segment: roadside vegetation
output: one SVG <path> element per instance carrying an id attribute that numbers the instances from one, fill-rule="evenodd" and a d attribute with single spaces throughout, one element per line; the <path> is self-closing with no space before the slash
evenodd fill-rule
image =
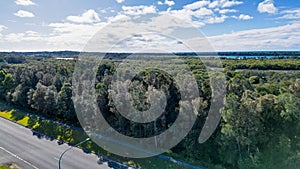
<path id="1" fill-rule="evenodd" d="M 166 154 L 175 158 L 207 168 L 226 169 L 248 168 L 297 169 L 300 165 L 300 59 L 295 58 L 255 59 L 221 59 L 224 65 L 227 83 L 227 93 L 221 121 L 217 129 L 209 140 L 202 144 L 198 144 L 198 138 L 209 111 L 211 95 L 211 91 L 209 78 L 210 74 L 200 59 L 195 57 L 182 57 L 189 66 L 197 81 L 200 98 L 194 100 L 200 105 L 197 111 L 197 120 L 187 137 Z M 10 64 L 4 58 L 0 68 L 0 99 L 7 106 L 17 107 L 23 111 L 30 112 L 30 115 L 20 111 L 4 108 L 0 115 L 53 138 L 74 144 L 88 137 L 81 131 L 72 100 L 72 74 L 76 60 L 58 60 L 51 58 L 18 57 Z M 156 122 L 156 128 L 153 123 L 138 124 L 125 119 L 117 110 L 112 99 L 113 91 L 110 86 L 114 73 L 121 61 L 117 58 L 109 58 L 98 67 L 95 87 L 98 106 L 108 122 L 114 129 L 123 134 L 132 137 L 148 137 L 156 135 L 168 129 L 174 122 L 178 114 L 180 97 L 178 87 L 170 75 L 166 73 L 148 69 L 136 75 L 129 86 L 135 108 L 146 111 L 150 104 L 147 100 L 147 90 L 151 87 L 162 90 L 166 93 L 167 103 L 167 108 Z M 129 159 L 116 156 L 106 152 L 91 142 L 87 142 L 83 147 L 90 151 L 142 168 L 182 168 L 157 157 L 145 159 Z M 213 59 L 208 59 L 205 64 L 217 69 L 221 66 Z M 67 124 L 74 127 L 61 126 L 61 123 Z M 149 60 L 147 64 L 151 65 L 154 61 Z M 171 65 L 165 65 L 171 69 Z"/>
<path id="2" fill-rule="evenodd" d="M 0 164 L 0 169 L 20 169 L 20 168 L 16 166 L 17 165 L 10 163 L 6 163 L 8 164 Z"/>
<path id="3" fill-rule="evenodd" d="M 58 140 L 58 144 L 67 143 L 70 145 L 74 145 L 84 140 L 88 137 L 81 128 L 76 127 L 67 125 L 48 119 L 31 114 L 4 104 L 0 102 L 0 117 L 4 118 L 19 124 L 25 127 L 32 129 L 34 135 L 41 139 L 48 139 L 54 141 Z M 104 150 L 100 147 L 91 141 L 87 141 L 79 146 L 84 152 L 89 153 L 94 153 L 101 156 L 115 160 L 123 164 L 139 168 L 164 168 L 168 169 L 177 168 L 186 168 L 157 157 L 148 158 L 147 160 L 131 159 L 121 157 L 110 153 Z M 3 165 L 4 168 L 8 165 Z"/>

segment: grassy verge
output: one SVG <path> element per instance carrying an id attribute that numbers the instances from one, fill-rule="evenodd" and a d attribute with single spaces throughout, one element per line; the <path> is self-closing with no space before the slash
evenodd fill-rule
<path id="1" fill-rule="evenodd" d="M 0 169 L 19 169 L 16 165 L 8 163 L 6 164 L 4 164 L 0 165 Z"/>
<path id="2" fill-rule="evenodd" d="M 0 113 L 0 117 L 2 117 L 38 132 L 46 135 L 40 136 L 42 135 L 36 135 L 39 137 L 45 137 L 48 139 L 55 139 L 63 141 L 74 145 L 75 144 L 86 139 L 88 137 L 83 131 L 72 129 L 66 126 L 54 122 L 50 120 L 44 119 L 37 116 L 30 115 L 23 112 L 17 111 L 13 109 L 8 110 L 7 108 L 2 107 Z M 118 156 L 110 153 L 104 150 L 91 141 L 88 141 L 80 146 L 87 152 L 92 152 L 109 158 L 120 162 L 124 164 L 132 166 L 138 168 L 153 169 L 151 168 L 178 169 L 176 168 L 184 169 L 185 167 L 179 165 L 157 157 L 153 157 L 141 159 L 132 159 Z"/>

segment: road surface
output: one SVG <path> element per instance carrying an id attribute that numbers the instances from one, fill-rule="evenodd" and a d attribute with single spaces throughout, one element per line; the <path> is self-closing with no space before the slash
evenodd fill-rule
<path id="1" fill-rule="evenodd" d="M 58 168 L 58 160 L 62 152 L 70 147 L 66 144 L 60 145 L 57 144 L 57 141 L 51 141 L 44 138 L 40 139 L 33 135 L 32 131 L 29 129 L 2 118 L 0 118 L 0 164 L 7 163 L 14 163 L 18 165 L 21 169 L 54 169 Z M 106 163 L 99 165 L 97 162 L 99 158 L 93 154 L 86 154 L 80 149 L 74 147 L 63 156 L 61 164 L 61 169 L 107 169 L 109 168 Z"/>

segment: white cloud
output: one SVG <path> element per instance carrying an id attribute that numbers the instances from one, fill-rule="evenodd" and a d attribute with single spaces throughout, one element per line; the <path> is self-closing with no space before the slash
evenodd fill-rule
<path id="1" fill-rule="evenodd" d="M 128 21 L 131 20 L 131 17 L 123 14 L 118 14 L 118 15 L 110 17 L 107 18 L 107 23 L 109 23 L 117 21 L 122 21 L 120 20 L 124 21 Z"/>
<path id="2" fill-rule="evenodd" d="M 165 4 L 169 6 L 171 6 L 175 5 L 175 2 L 171 0 L 165 0 Z"/>
<path id="3" fill-rule="evenodd" d="M 50 23 L 48 26 L 54 29 L 54 33 L 64 33 L 69 32 L 67 33 L 73 32 L 80 33 L 77 31 L 82 31 L 80 34 L 86 34 L 91 35 L 95 32 L 95 28 L 96 29 L 102 28 L 100 27 L 104 25 L 101 23 L 89 25 L 90 24 L 79 24 L 64 22 L 60 22 L 56 23 Z M 85 31 L 82 30 L 87 30 Z"/>
<path id="4" fill-rule="evenodd" d="M 234 0 L 216 0 L 212 1 L 208 0 L 199 0 L 197 1 L 183 6 L 183 9 L 175 10 L 171 10 L 164 12 L 166 13 L 190 22 L 194 24 L 195 26 L 200 27 L 204 26 L 206 24 L 211 24 L 220 23 L 224 22 L 227 18 L 233 17 L 228 14 L 229 13 L 235 13 L 239 11 L 235 9 L 233 9 L 233 6 L 239 5 L 244 3 L 242 1 Z M 240 19 L 240 20 L 244 20 L 252 18 L 250 16 L 242 15 L 241 14 Z"/>
<path id="5" fill-rule="evenodd" d="M 122 3 L 126 0 L 116 0 L 117 3 Z"/>
<path id="6" fill-rule="evenodd" d="M 176 5 L 174 4 L 176 3 L 172 0 L 165 0 L 164 2 L 160 1 L 157 2 L 158 5 L 165 5 L 163 4 L 170 6 Z"/>
<path id="7" fill-rule="evenodd" d="M 25 51 L 23 52 L 30 51 L 37 51 L 56 50 L 52 48 L 51 48 L 47 45 L 47 41 L 49 37 L 49 35 L 43 35 L 39 33 L 34 31 L 29 30 L 21 33 L 11 33 L 1 36 L 0 37 L 0 44 L 1 48 L 5 49 L 5 51 Z"/>
<path id="8" fill-rule="evenodd" d="M 249 15 L 243 14 L 238 15 L 240 16 L 233 16 L 233 18 L 241 20 L 249 20 L 253 19 L 253 17 Z"/>
<path id="9" fill-rule="evenodd" d="M 212 15 L 213 13 L 213 11 L 209 9 L 205 8 L 201 8 L 198 10 L 194 11 L 194 15 L 193 13 L 194 16 L 199 18 L 203 16 Z"/>
<path id="10" fill-rule="evenodd" d="M 184 39 L 195 37 L 199 37 L 200 31 L 194 27 L 189 23 L 183 20 L 179 20 L 175 18 L 168 15 L 152 15 L 151 19 L 147 14 L 146 18 L 150 21 L 148 22 L 140 22 L 140 17 L 131 16 L 132 20 L 125 22 L 119 22 L 109 25 L 100 31 L 99 38 L 95 37 L 96 41 L 88 45 L 88 51 L 105 51 L 113 47 L 112 51 L 135 51 L 135 52 L 143 50 L 152 49 L 162 49 L 162 51 L 187 51 L 186 46 L 182 45 L 182 43 L 178 43 L 178 40 L 169 37 L 176 37 Z M 158 32 L 153 34 L 149 32 Z M 205 46 L 201 47 L 204 48 Z"/>
<path id="11" fill-rule="evenodd" d="M 105 51 L 115 46 L 118 51 L 131 51 L 136 50 L 138 51 L 144 49 L 149 43 L 150 47 L 158 48 L 162 46 L 169 46 L 171 49 L 174 43 L 169 40 L 166 43 L 165 37 L 163 37 L 158 34 L 138 36 L 133 36 L 131 40 L 124 40 L 128 34 L 135 35 L 140 32 L 151 32 L 158 31 L 163 34 L 168 34 L 172 33 L 175 27 L 184 27 L 183 21 L 175 21 L 166 16 L 154 16 L 150 18 L 151 22 L 144 22 L 140 23 L 138 18 L 135 17 L 135 15 L 131 16 L 127 16 L 123 14 L 120 14 L 114 17 L 110 18 L 109 17 L 109 21 L 91 24 L 61 23 L 52 23 L 48 26 L 54 30 L 50 37 L 45 38 L 46 43 L 53 48 L 63 48 L 75 50 L 83 50 L 83 48 L 89 40 L 94 36 L 96 40 L 95 45 L 88 45 L 84 50 L 93 51 L 97 50 L 100 51 Z M 114 24 L 109 24 L 110 21 L 114 21 Z M 114 44 L 122 39 L 121 43 Z M 98 32 L 100 34 L 94 34 Z"/>
<path id="12" fill-rule="evenodd" d="M 277 13 L 278 10 L 275 6 L 273 2 L 273 0 L 264 0 L 264 1 L 258 4 L 257 10 L 261 13 L 266 13 L 273 14 Z"/>
<path id="13" fill-rule="evenodd" d="M 200 0 L 202 1 L 198 1 L 184 6 L 183 8 L 193 10 L 201 8 L 211 3 L 209 2 L 211 1 L 205 0 Z"/>
<path id="14" fill-rule="evenodd" d="M 214 8 L 219 7 L 220 3 L 221 2 L 217 0 L 212 2 L 207 6 L 210 8 Z"/>
<path id="15" fill-rule="evenodd" d="M 21 42 L 22 41 L 24 37 L 24 33 L 11 33 L 6 35 L 2 38 L 9 42 Z"/>
<path id="16" fill-rule="evenodd" d="M 43 36 L 37 32 L 29 30 L 27 31 L 26 31 L 22 33 L 10 33 L 4 36 L 3 39 L 8 42 L 19 42 L 30 41 L 30 42 L 42 40 L 43 38 Z"/>
<path id="17" fill-rule="evenodd" d="M 268 28 L 262 29 L 256 29 L 237 32 L 230 34 L 221 35 L 217 36 L 213 36 L 208 38 L 216 50 L 221 51 L 244 50 L 284 50 L 294 50 L 299 48 L 300 44 L 300 23 L 295 23 L 282 26 Z"/>
<path id="18" fill-rule="evenodd" d="M 203 7 L 196 10 L 185 9 L 177 10 L 172 10 L 166 13 L 170 15 L 181 19 L 191 23 L 192 24 L 197 27 L 201 27 L 207 24 L 211 24 L 220 23 L 224 22 L 228 17 L 228 16 L 222 14 L 220 15 L 215 14 L 212 10 L 204 7 Z"/>
<path id="19" fill-rule="evenodd" d="M 196 29 L 186 22 L 167 15 L 163 16 L 155 15 L 150 15 L 153 17 L 147 18 L 150 16 L 145 16 L 150 22 L 140 22 L 139 18 L 134 15 L 128 16 L 120 14 L 108 20 L 108 22 L 113 19 L 113 25 L 106 22 L 102 22 L 95 24 L 88 24 L 62 23 L 53 23 L 49 25 L 54 30 L 50 37 L 45 39 L 49 45 L 59 49 L 63 47 L 68 49 L 72 48 L 74 50 L 82 50 L 90 38 L 95 37 L 96 40 L 94 45 L 89 45 L 84 50 L 93 51 L 106 51 L 112 47 L 118 51 L 138 51 L 143 50 L 146 48 L 155 48 L 157 49 L 164 48 L 172 49 L 177 51 L 182 49 L 182 44 L 177 44 L 178 41 L 173 39 L 166 39 L 166 37 L 159 35 L 161 34 L 165 35 L 178 36 L 178 34 L 184 34 L 184 36 L 188 36 L 190 29 Z M 146 34 L 142 35 L 143 32 L 160 32 L 157 34 L 152 34 L 150 35 Z M 134 36 L 129 40 L 125 40 L 129 34 Z M 195 37 L 197 33 L 192 33 L 189 37 Z M 180 29 L 179 33 L 173 31 L 177 31 Z M 99 31 L 99 34 L 94 34 Z M 120 41 L 120 43 L 115 43 Z M 117 19 L 121 18 L 121 20 Z"/>
<path id="20" fill-rule="evenodd" d="M 14 2 L 18 5 L 25 6 L 35 5 L 35 3 L 33 1 L 29 0 L 17 0 Z"/>
<path id="21" fill-rule="evenodd" d="M 226 8 L 238 5 L 243 4 L 243 2 L 241 1 L 231 0 L 233 1 L 228 0 L 226 1 L 224 1 L 222 5 L 222 8 Z"/>
<path id="22" fill-rule="evenodd" d="M 194 13 L 194 11 L 187 9 L 183 9 L 179 10 L 170 10 L 166 12 L 162 12 L 162 14 L 168 14 L 174 17 L 184 20 L 188 22 L 192 22 L 192 18 Z"/>
<path id="23" fill-rule="evenodd" d="M 284 16 L 279 17 L 279 19 L 300 19 L 300 9 L 294 9 L 292 10 L 285 10 L 280 13 Z"/>
<path id="24" fill-rule="evenodd" d="M 227 8 L 238 5 L 239 5 L 244 3 L 242 1 L 232 0 L 217 0 L 210 2 L 208 5 L 209 8 Z"/>
<path id="25" fill-rule="evenodd" d="M 151 5 L 152 6 L 146 6 L 143 5 L 139 6 L 122 6 L 123 13 L 127 15 L 142 15 L 147 14 L 156 13 L 157 10 L 156 7 Z"/>
<path id="26" fill-rule="evenodd" d="M 234 13 L 239 12 L 237 10 L 233 9 L 221 9 L 223 10 L 219 10 L 217 11 L 221 14 Z"/>
<path id="27" fill-rule="evenodd" d="M 225 21 L 226 18 L 227 20 L 228 16 L 224 15 L 220 16 L 217 16 L 209 18 L 206 22 L 210 24 L 221 23 Z"/>
<path id="28" fill-rule="evenodd" d="M 0 32 L 1 32 L 6 29 L 7 29 L 7 27 L 3 25 L 0 25 Z"/>
<path id="29" fill-rule="evenodd" d="M 26 31 L 25 33 L 30 36 L 34 36 L 38 35 L 38 32 L 30 30 Z"/>
<path id="30" fill-rule="evenodd" d="M 68 15 L 67 20 L 78 23 L 90 23 L 99 22 L 100 20 L 99 14 L 93 10 L 91 9 L 89 9 L 89 10 L 83 13 L 82 15 L 78 16 L 69 16 Z"/>
<path id="31" fill-rule="evenodd" d="M 60 49 L 69 50 L 82 50 L 83 48 L 90 39 L 91 38 L 106 24 L 101 22 L 99 23 L 88 24 L 84 24 L 70 23 L 64 22 L 62 23 L 53 23 L 49 24 L 49 27 L 53 30 L 52 34 L 48 37 L 45 43 L 50 47 L 52 48 L 62 50 Z"/>
<path id="32" fill-rule="evenodd" d="M 241 20 L 249 20 L 253 19 L 253 17 L 248 15 L 242 14 L 239 16 L 240 21 Z"/>
<path id="33" fill-rule="evenodd" d="M 22 10 L 20 10 L 16 13 L 14 13 L 14 15 L 19 17 L 26 18 L 31 18 L 36 16 L 31 12 Z"/>

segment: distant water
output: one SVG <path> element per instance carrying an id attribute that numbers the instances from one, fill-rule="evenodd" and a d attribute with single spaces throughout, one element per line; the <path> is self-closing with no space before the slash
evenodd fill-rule
<path id="1" fill-rule="evenodd" d="M 217 56 L 219 57 L 233 59 L 238 59 L 249 58 L 256 59 L 265 58 L 269 59 L 278 58 L 291 58 L 288 56 Z M 299 57 L 300 56 L 296 57 L 299 58 Z"/>

